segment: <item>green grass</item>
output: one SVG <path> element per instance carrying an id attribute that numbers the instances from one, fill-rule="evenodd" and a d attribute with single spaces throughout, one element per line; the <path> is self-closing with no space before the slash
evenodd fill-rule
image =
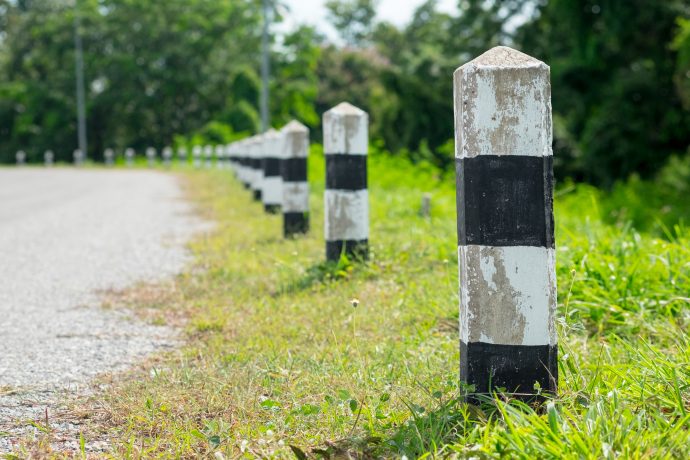
<path id="1" fill-rule="evenodd" d="M 474 408 L 458 402 L 457 270 L 454 177 L 436 177 L 434 171 L 375 154 L 370 158 L 371 226 L 372 260 L 368 263 L 325 264 L 322 230 L 323 158 L 317 152 L 310 160 L 312 231 L 306 238 L 283 241 L 280 216 L 267 216 L 227 171 L 186 171 L 187 190 L 203 215 L 218 222 L 215 232 L 192 243 L 197 265 L 148 306 L 187 317 L 188 345 L 98 397 L 108 415 L 104 427 L 114 438 L 114 458 L 212 456 L 293 458 L 302 456 L 335 458 L 416 457 L 500 458 L 690 458 L 690 341 L 686 333 L 690 320 L 690 231 L 670 221 L 666 211 L 645 208 L 645 193 L 652 204 L 664 199 L 679 207 L 687 197 L 650 195 L 654 188 L 624 184 L 610 195 L 585 186 L 563 185 L 556 200 L 560 355 L 560 395 L 538 410 L 504 398 Z M 432 216 L 426 220 L 417 215 L 423 192 L 432 192 Z M 618 204 L 626 203 L 637 220 L 625 219 Z"/>

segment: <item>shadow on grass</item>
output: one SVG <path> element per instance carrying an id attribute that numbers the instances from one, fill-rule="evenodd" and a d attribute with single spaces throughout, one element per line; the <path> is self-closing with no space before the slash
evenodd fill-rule
<path id="1" fill-rule="evenodd" d="M 369 267 L 368 261 L 359 258 L 350 259 L 344 253 L 337 262 L 331 261 L 325 261 L 308 267 L 305 274 L 293 281 L 284 284 L 277 289 L 274 295 L 277 297 L 292 294 L 309 289 L 320 284 L 332 283 L 350 279 L 354 273 L 359 268 L 365 268 Z"/>

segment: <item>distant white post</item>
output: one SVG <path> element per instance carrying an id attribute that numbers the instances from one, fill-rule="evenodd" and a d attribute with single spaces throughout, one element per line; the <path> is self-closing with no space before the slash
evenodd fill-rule
<path id="1" fill-rule="evenodd" d="M 192 151 L 193 159 L 193 165 L 195 169 L 200 169 L 202 166 L 202 147 L 197 145 L 195 146 L 194 146 Z"/>
<path id="2" fill-rule="evenodd" d="M 178 148 L 178 156 L 179 162 L 183 164 L 187 162 L 187 148 L 183 146 Z"/>
<path id="3" fill-rule="evenodd" d="M 307 179 L 307 173 L 309 146 L 309 131 L 307 127 L 296 121 L 291 121 L 282 130 L 284 138 L 282 144 L 283 153 L 281 163 L 282 191 L 283 231 L 286 238 L 294 237 L 295 235 L 307 233 L 309 229 L 309 185 Z"/>
<path id="4" fill-rule="evenodd" d="M 81 167 L 83 165 L 84 159 L 84 155 L 82 151 L 83 150 L 77 149 L 73 151 L 73 158 L 75 166 Z"/>
<path id="5" fill-rule="evenodd" d="M 476 399 L 476 395 L 503 391 L 522 399 L 533 399 L 538 391 L 555 394 L 557 387 L 556 287 L 553 210 L 552 127 L 550 72 L 547 64 L 508 47 L 496 47 L 459 68 L 454 75 L 457 193 L 460 288 L 460 378 L 469 388 L 469 399 Z"/>
<path id="6" fill-rule="evenodd" d="M 54 154 L 52 150 L 47 150 L 44 154 L 44 162 L 46 167 L 52 167 L 54 164 Z"/>
<path id="7" fill-rule="evenodd" d="M 104 155 L 105 163 L 107 167 L 112 167 L 114 164 L 114 153 L 113 149 L 108 148 L 104 150 Z"/>
<path id="8" fill-rule="evenodd" d="M 326 257 L 328 261 L 337 261 L 343 252 L 348 257 L 368 258 L 369 214 L 367 172 L 368 137 L 368 114 L 348 103 L 342 103 L 323 114 L 324 150 L 326 162 L 325 221 Z"/>
<path id="9" fill-rule="evenodd" d="M 282 142 L 283 138 L 280 132 L 270 128 L 263 137 L 263 148 L 262 169 L 263 173 L 262 188 L 262 199 L 265 211 L 270 214 L 276 214 L 280 212 L 282 200 L 282 179 L 280 175 L 280 166 L 282 150 Z"/>
<path id="10" fill-rule="evenodd" d="M 216 165 L 217 169 L 224 169 L 225 149 L 223 145 L 222 145 L 216 145 L 215 149 Z"/>
<path id="11" fill-rule="evenodd" d="M 212 167 L 213 161 L 213 155 L 214 151 L 212 146 L 207 144 L 204 148 L 204 155 L 206 160 L 205 167 L 210 169 Z"/>
<path id="12" fill-rule="evenodd" d="M 134 161 L 135 153 L 134 149 L 128 147 L 125 151 L 125 158 L 127 167 L 131 168 L 133 165 Z"/>
<path id="13" fill-rule="evenodd" d="M 16 152 L 15 159 L 16 157 L 16 162 L 17 166 L 24 166 L 26 161 L 26 154 L 24 151 L 20 150 L 21 151 Z"/>
<path id="14" fill-rule="evenodd" d="M 253 192 L 253 197 L 255 201 L 262 202 L 262 192 L 263 174 L 262 161 L 264 145 L 264 135 L 258 135 L 253 137 L 253 140 L 251 144 L 250 151 L 252 172 L 251 179 L 251 188 Z"/>
<path id="15" fill-rule="evenodd" d="M 165 168 L 170 168 L 173 155 L 173 151 L 171 147 L 165 147 L 162 151 L 162 156 Z"/>
<path id="16" fill-rule="evenodd" d="M 149 168 L 153 168 L 155 166 L 157 154 L 156 149 L 152 147 L 150 147 L 146 149 L 146 154 L 148 165 Z"/>

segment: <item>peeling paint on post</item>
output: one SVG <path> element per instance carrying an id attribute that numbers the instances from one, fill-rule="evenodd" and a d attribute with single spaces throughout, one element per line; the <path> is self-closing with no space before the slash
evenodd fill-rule
<path id="1" fill-rule="evenodd" d="M 552 136 L 550 70 L 546 64 L 511 48 L 496 47 L 459 68 L 454 75 L 455 131 L 460 293 L 460 379 L 471 388 L 470 394 L 486 394 L 502 389 L 523 399 L 532 399 L 539 390 L 555 394 L 557 387 L 557 339 L 555 327 L 556 291 L 553 213 Z"/>
<path id="2" fill-rule="evenodd" d="M 368 187 L 367 180 L 368 126 L 368 114 L 348 103 L 342 103 L 323 114 L 324 150 L 326 162 L 325 220 L 326 258 L 330 261 L 337 261 L 343 252 L 349 257 L 354 256 L 364 258 L 368 257 L 369 221 Z"/>
<path id="3" fill-rule="evenodd" d="M 281 177 L 283 182 L 282 193 L 283 228 L 285 237 L 289 238 L 299 234 L 303 234 L 309 232 L 309 185 L 307 179 L 307 166 L 309 147 L 309 131 L 307 127 L 296 121 L 292 121 L 285 126 L 282 131 L 284 137 L 282 146 Z"/>
<path id="4" fill-rule="evenodd" d="M 262 151 L 263 155 L 261 161 L 263 174 L 262 185 L 262 199 L 265 211 L 270 214 L 276 214 L 280 213 L 282 201 L 282 179 L 280 175 L 280 166 L 282 150 L 282 135 L 274 129 L 269 129 L 263 137 Z"/>

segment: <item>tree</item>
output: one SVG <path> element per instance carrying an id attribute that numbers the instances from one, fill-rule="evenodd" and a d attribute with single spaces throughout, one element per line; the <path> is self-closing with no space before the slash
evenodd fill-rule
<path id="1" fill-rule="evenodd" d="M 349 46 L 362 46 L 367 43 L 371 35 L 375 21 L 377 2 L 376 0 L 327 0 L 326 7 L 328 11 L 328 19 L 332 23 L 343 39 Z"/>

